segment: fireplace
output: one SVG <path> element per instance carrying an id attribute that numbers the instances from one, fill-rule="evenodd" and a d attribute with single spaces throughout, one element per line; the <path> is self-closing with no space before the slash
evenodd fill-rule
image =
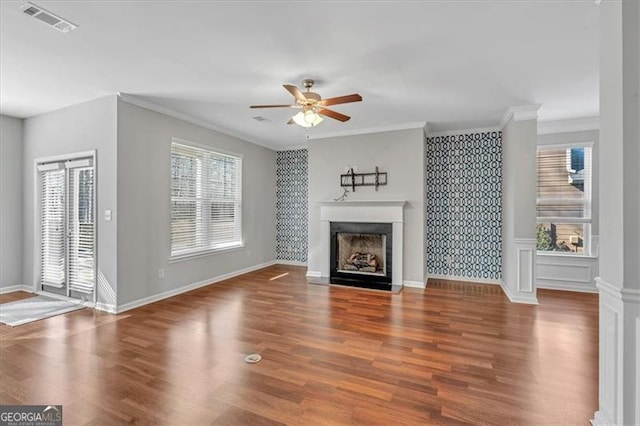
<path id="1" fill-rule="evenodd" d="M 393 223 L 388 223 L 330 222 L 330 282 L 368 288 L 392 290 L 392 273 Z"/>
<path id="2" fill-rule="evenodd" d="M 307 277 L 320 283 L 330 283 L 354 285 L 390 290 L 394 292 L 401 291 L 403 284 L 403 230 L 405 201 L 354 200 L 356 201 L 329 201 L 319 202 L 319 224 L 317 238 L 313 229 L 313 219 L 310 215 L 310 239 Z M 340 268 L 336 262 L 337 250 L 337 231 L 332 233 L 332 227 L 347 226 L 340 232 L 355 234 L 383 234 L 384 250 L 380 256 L 382 267 L 374 272 L 356 271 Z M 385 226 L 385 230 L 380 230 L 379 225 Z M 348 228 L 355 224 L 358 228 Z M 370 225 L 374 228 L 365 228 Z"/>

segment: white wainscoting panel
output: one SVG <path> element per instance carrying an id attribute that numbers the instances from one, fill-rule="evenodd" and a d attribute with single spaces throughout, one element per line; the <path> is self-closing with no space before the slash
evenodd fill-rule
<path id="1" fill-rule="evenodd" d="M 623 378 L 621 374 L 623 366 L 621 348 L 623 341 L 623 309 L 622 296 L 619 288 L 599 278 L 596 278 L 597 286 L 599 290 L 599 370 L 600 374 L 599 385 L 599 410 L 594 414 L 593 424 L 598 426 L 613 425 L 619 424 L 622 413 Z"/>
<path id="2" fill-rule="evenodd" d="M 516 285 L 514 291 L 506 285 L 502 286 L 511 302 L 533 304 L 538 304 L 536 293 L 536 239 L 530 238 L 514 238 L 516 254 Z"/>
<path id="3" fill-rule="evenodd" d="M 595 284 L 595 278 L 598 274 L 598 259 L 594 257 L 566 255 L 543 253 L 538 252 L 537 257 L 537 287 L 539 288 L 594 293 L 598 291 Z"/>

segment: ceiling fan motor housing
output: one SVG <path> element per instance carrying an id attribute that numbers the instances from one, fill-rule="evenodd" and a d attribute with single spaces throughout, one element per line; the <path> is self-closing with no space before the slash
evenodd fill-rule
<path id="1" fill-rule="evenodd" d="M 303 94 L 307 100 L 312 100 L 316 101 L 316 102 L 321 100 L 321 99 L 320 95 L 314 92 L 303 92 Z"/>

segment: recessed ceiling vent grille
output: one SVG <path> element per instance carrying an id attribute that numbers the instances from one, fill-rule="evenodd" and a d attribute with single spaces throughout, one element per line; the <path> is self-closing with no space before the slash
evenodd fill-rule
<path id="1" fill-rule="evenodd" d="M 22 12 L 41 21 L 42 22 L 64 33 L 71 31 L 77 28 L 77 25 L 59 17 L 32 3 L 25 3 L 19 8 Z"/>

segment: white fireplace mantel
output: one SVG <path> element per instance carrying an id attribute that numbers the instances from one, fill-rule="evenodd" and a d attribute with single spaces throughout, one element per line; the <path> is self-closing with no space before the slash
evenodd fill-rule
<path id="1" fill-rule="evenodd" d="M 319 202 L 320 210 L 320 218 L 321 246 L 318 252 L 320 271 L 308 271 L 307 276 L 328 278 L 330 273 L 330 222 L 388 223 L 392 223 L 392 260 L 393 264 L 392 277 L 392 284 L 401 286 L 403 282 L 403 234 L 404 208 L 407 202 L 402 200 L 382 201 L 370 201 L 331 201 Z"/>

